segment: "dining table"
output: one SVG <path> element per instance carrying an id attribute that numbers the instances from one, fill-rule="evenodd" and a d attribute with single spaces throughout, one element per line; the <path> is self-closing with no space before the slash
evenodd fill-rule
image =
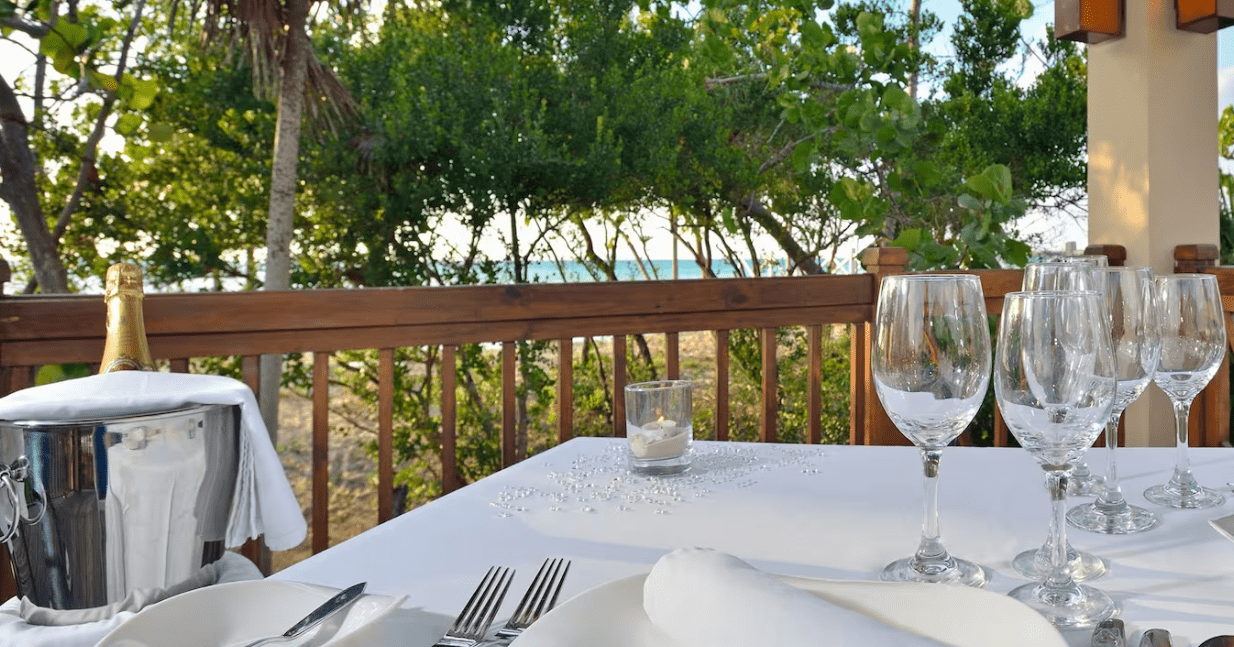
<path id="1" fill-rule="evenodd" d="M 674 476 L 641 476 L 630 471 L 625 439 L 578 436 L 416 508 L 274 574 L 269 578 L 342 588 L 365 580 L 371 593 L 406 597 L 400 609 L 384 618 L 373 642 L 408 647 L 429 647 L 442 636 L 491 565 L 515 568 L 514 583 L 496 618 L 508 618 L 545 557 L 564 557 L 572 562 L 556 611 L 563 613 L 582 594 L 649 571 L 664 555 L 678 548 L 705 547 L 731 554 L 766 572 L 799 577 L 876 582 L 887 563 L 914 553 L 921 537 L 924 488 L 920 450 L 906 446 L 863 446 L 695 441 L 690 470 Z M 1123 491 L 1130 502 L 1150 509 L 1161 519 L 1155 528 L 1133 535 L 1105 535 L 1067 527 L 1069 544 L 1104 559 L 1109 573 L 1087 582 L 1114 598 L 1131 646 L 1151 627 L 1169 630 L 1177 647 L 1193 646 L 1216 634 L 1234 634 L 1234 542 L 1214 529 L 1210 520 L 1234 513 L 1234 504 L 1195 510 L 1165 508 L 1146 503 L 1141 492 L 1170 478 L 1177 454 L 1174 447 L 1135 447 L 1116 450 Z M 942 539 L 951 554 L 983 565 L 992 575 L 986 589 L 1001 595 L 1029 581 L 1012 570 L 1012 560 L 1019 552 L 1040 547 L 1047 539 L 1051 510 L 1041 467 L 1025 449 L 956 446 L 944 450 L 938 480 Z M 1190 464 L 1199 482 L 1234 497 L 1234 449 L 1190 448 Z M 1060 630 L 1068 646 L 1089 646 L 1092 627 Z M 1093 448 L 1087 456 L 1094 473 L 1104 473 L 1106 448 Z M 605 632 L 606 613 L 588 620 L 595 632 Z M 1069 507 L 1092 499 L 1072 496 Z"/>

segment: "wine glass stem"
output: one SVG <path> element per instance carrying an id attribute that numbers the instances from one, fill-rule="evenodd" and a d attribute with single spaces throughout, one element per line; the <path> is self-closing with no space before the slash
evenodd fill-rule
<path id="1" fill-rule="evenodd" d="M 932 449 L 921 449 L 923 463 L 924 479 L 924 515 L 921 541 L 914 557 L 917 566 L 928 567 L 927 565 L 942 566 L 950 557 L 943 545 L 939 528 L 938 489 L 938 473 L 942 450 Z"/>
<path id="2" fill-rule="evenodd" d="M 1188 425 L 1191 400 L 1175 400 L 1173 404 L 1176 420 L 1176 467 L 1170 482 L 1171 486 L 1177 488 L 1184 497 L 1193 495 L 1201 490 L 1201 489 L 1191 472 L 1188 452 L 1189 440 L 1189 430 Z"/>
<path id="3" fill-rule="evenodd" d="M 1176 447 L 1176 472 L 1181 473 L 1190 472 L 1189 458 L 1188 454 L 1189 436 L 1188 424 L 1191 401 L 1173 401 L 1173 408 L 1175 413 L 1177 438 Z"/>
<path id="4" fill-rule="evenodd" d="M 1107 464 L 1105 480 L 1105 489 L 1099 494 L 1098 501 L 1106 506 L 1119 506 L 1125 502 L 1120 486 L 1116 462 L 1116 451 L 1118 443 L 1118 428 L 1122 413 L 1121 409 L 1113 411 L 1106 427 L 1105 436 Z"/>
<path id="5" fill-rule="evenodd" d="M 1046 467 L 1048 488 L 1052 507 L 1052 521 L 1051 525 L 1052 543 L 1050 554 L 1050 573 L 1043 583 L 1045 589 L 1060 591 L 1073 588 L 1074 584 L 1068 567 L 1066 535 L 1065 531 L 1066 497 L 1068 470 L 1054 466 Z"/>

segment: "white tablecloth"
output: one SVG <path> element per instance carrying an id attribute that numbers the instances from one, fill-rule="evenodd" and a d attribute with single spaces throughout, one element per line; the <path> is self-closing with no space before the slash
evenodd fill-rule
<path id="1" fill-rule="evenodd" d="M 562 599 L 609 581 L 647 571 L 666 551 L 683 546 L 705 546 L 731 553 L 766 571 L 799 576 L 873 580 L 889 561 L 912 554 L 919 540 L 922 514 L 921 466 L 918 451 L 910 447 L 849 447 L 697 442 L 694 468 L 689 475 L 659 481 L 631 476 L 625 469 L 621 440 L 580 437 L 395 519 L 273 576 L 340 587 L 367 579 L 370 592 L 410 597 L 390 629 L 403 645 L 428 647 L 442 634 L 491 564 L 517 567 L 518 576 L 499 618 L 507 615 L 545 556 L 564 556 L 574 560 Z M 1144 503 L 1142 490 L 1170 478 L 1175 454 L 1173 448 L 1118 449 L 1124 491 L 1131 502 L 1152 508 L 1163 519 L 1158 527 L 1139 535 L 1109 536 L 1068 529 L 1071 545 L 1108 559 L 1111 573 L 1091 582 L 1117 599 L 1133 646 L 1144 629 L 1161 626 L 1173 634 L 1175 647 L 1193 646 L 1211 635 L 1234 632 L 1234 544 L 1210 527 L 1208 519 L 1234 513 L 1234 502 L 1209 510 L 1166 510 Z M 1041 546 L 1047 535 L 1049 506 L 1040 469 L 1024 449 L 947 448 L 942 459 L 940 501 L 944 542 L 953 554 L 983 564 L 995 573 L 989 589 L 1001 593 L 1027 582 L 1012 570 L 1010 561 L 1020 551 Z M 1232 494 L 1228 481 L 1234 480 L 1234 449 L 1191 449 L 1192 466 L 1201 483 Z M 1088 647 L 1092 630 L 1064 631 L 1070 645 Z M 1103 473 L 1105 449 L 1093 449 L 1089 461 L 1095 473 Z"/>

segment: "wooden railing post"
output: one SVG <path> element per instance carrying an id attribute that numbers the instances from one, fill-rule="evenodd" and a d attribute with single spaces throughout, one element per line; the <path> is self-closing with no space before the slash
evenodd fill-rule
<path id="1" fill-rule="evenodd" d="M 329 390 L 330 352 L 313 351 L 311 464 L 312 474 L 311 501 L 311 547 L 314 554 L 324 551 L 329 547 L 329 404 Z"/>
<path id="2" fill-rule="evenodd" d="M 777 328 L 763 328 L 761 332 L 762 381 L 760 415 L 760 441 L 765 442 L 778 442 L 778 413 L 779 409 L 778 386 L 777 353 Z"/>
<path id="3" fill-rule="evenodd" d="M 1205 388 L 1197 397 L 1193 404 L 1188 426 L 1189 444 L 1196 446 L 1217 446 L 1229 439 L 1230 409 L 1230 386 L 1228 340 L 1227 353 L 1216 373 Z M 1175 273 L 1203 273 L 1206 269 L 1215 267 L 1219 256 L 1218 246 L 1210 244 L 1191 244 L 1175 246 Z M 1222 296 L 1223 317 L 1228 332 L 1230 328 L 1226 314 L 1229 310 L 1225 305 L 1226 297 Z"/>
<path id="4" fill-rule="evenodd" d="M 612 348 L 613 354 L 613 437 L 627 438 L 625 403 L 625 397 L 624 390 L 627 383 L 627 340 L 625 334 L 615 334 L 613 338 Z"/>
<path id="5" fill-rule="evenodd" d="M 265 544 L 263 538 L 248 539 L 240 548 L 240 553 L 258 566 L 262 573 L 268 575 L 272 573 L 272 553 Z M 253 391 L 255 398 L 259 392 L 260 377 L 259 372 L 259 358 L 255 355 L 247 355 L 242 357 L 241 364 L 243 382 Z"/>
<path id="6" fill-rule="evenodd" d="M 1087 246 L 1084 251 L 1084 255 L 1103 255 L 1107 257 L 1108 263 L 1112 267 L 1120 267 L 1126 265 L 1127 253 L 1125 246 L 1112 244 L 1099 244 Z"/>
<path id="7" fill-rule="evenodd" d="M 887 415 L 876 394 L 870 366 L 873 329 L 873 315 L 882 278 L 888 274 L 904 273 L 908 260 L 907 249 L 891 247 L 870 248 L 863 253 L 861 259 L 868 272 L 874 276 L 870 301 L 872 315 L 869 321 L 854 325 L 850 391 L 853 403 L 857 404 L 850 418 L 850 444 L 883 445 L 906 445 L 910 442 L 901 434 Z"/>
<path id="8" fill-rule="evenodd" d="M 441 436 L 442 488 L 443 494 L 452 492 L 462 487 L 457 460 L 457 347 L 447 343 L 442 349 L 441 375 L 442 387 L 441 414 Z"/>
<path id="9" fill-rule="evenodd" d="M 378 523 L 383 523 L 394 517 L 393 493 L 394 489 L 393 453 L 394 375 L 395 350 L 391 348 L 383 348 L 378 351 L 378 506 L 377 514 Z"/>
<path id="10" fill-rule="evenodd" d="M 1210 244 L 1189 244 L 1176 246 L 1174 254 L 1175 264 L 1175 273 L 1194 273 L 1201 272 L 1206 268 L 1215 266 L 1219 255 L 1218 246 Z"/>
<path id="11" fill-rule="evenodd" d="M 565 337 L 559 340 L 558 378 L 557 389 L 558 419 L 558 443 L 565 442 L 573 437 L 573 338 Z"/>

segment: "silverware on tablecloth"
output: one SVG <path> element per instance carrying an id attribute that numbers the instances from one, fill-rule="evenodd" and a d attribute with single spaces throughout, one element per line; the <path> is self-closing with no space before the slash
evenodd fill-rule
<path id="1" fill-rule="evenodd" d="M 502 602 L 512 580 L 514 571 L 508 568 L 495 566 L 490 569 L 452 625 L 438 642 L 432 647 L 473 647 L 483 638 L 496 613 Z"/>
<path id="2" fill-rule="evenodd" d="M 1172 647 L 1172 645 L 1169 631 L 1158 628 L 1154 628 L 1145 631 L 1142 637 L 1140 647 Z"/>
<path id="3" fill-rule="evenodd" d="M 518 636 L 530 625 L 555 606 L 571 562 L 561 558 L 554 559 L 550 558 L 545 560 L 514 613 L 505 625 L 496 632 L 496 640 L 490 644 L 500 645 L 508 643 Z"/>
<path id="4" fill-rule="evenodd" d="M 315 609 L 281 635 L 263 638 L 245 645 L 244 647 L 253 647 L 273 642 L 288 640 L 298 637 L 340 611 L 346 608 L 362 595 L 367 584 L 362 582 L 345 589 Z"/>
<path id="5" fill-rule="evenodd" d="M 1120 619 L 1112 618 L 1100 622 L 1094 631 L 1091 643 L 1092 647 L 1126 647 L 1125 629 L 1124 622 Z"/>

